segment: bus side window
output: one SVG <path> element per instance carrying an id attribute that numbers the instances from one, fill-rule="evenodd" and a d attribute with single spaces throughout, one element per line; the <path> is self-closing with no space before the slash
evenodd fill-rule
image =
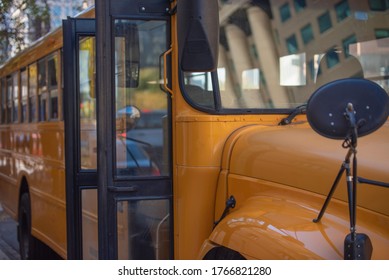
<path id="1" fill-rule="evenodd" d="M 28 69 L 29 73 L 29 79 L 28 96 L 29 100 L 28 104 L 29 108 L 28 113 L 29 111 L 29 121 L 32 122 L 36 122 L 37 118 L 36 116 L 37 108 L 37 64 L 35 63 L 31 65 L 30 65 Z"/>
<path id="2" fill-rule="evenodd" d="M 38 103 L 39 121 L 46 121 L 47 117 L 47 74 L 46 59 L 41 59 L 43 60 L 38 61 Z"/>
<path id="3" fill-rule="evenodd" d="M 29 121 L 28 120 L 27 108 L 28 98 L 28 80 L 27 69 L 23 69 L 21 72 L 21 119 L 20 121 L 21 123 Z"/>
<path id="4" fill-rule="evenodd" d="M 6 82 L 4 78 L 2 79 L 1 80 L 1 114 L 1 124 L 5 124 L 6 122 L 6 88 Z"/>
<path id="5" fill-rule="evenodd" d="M 47 68 L 48 66 L 48 86 L 49 94 L 48 92 L 49 98 L 49 109 L 50 119 L 54 120 L 58 119 L 58 67 L 58 63 L 59 61 L 57 52 L 56 54 L 55 52 L 54 56 L 50 57 L 48 61 Z"/>
<path id="6" fill-rule="evenodd" d="M 12 85 L 12 77 L 8 77 L 7 80 L 7 92 L 6 96 L 7 110 L 6 119 L 6 123 L 11 123 L 12 121 Z"/>
<path id="7" fill-rule="evenodd" d="M 19 122 L 18 121 L 19 103 L 19 72 L 17 72 L 12 75 L 12 91 L 13 93 L 12 120 L 15 123 Z"/>

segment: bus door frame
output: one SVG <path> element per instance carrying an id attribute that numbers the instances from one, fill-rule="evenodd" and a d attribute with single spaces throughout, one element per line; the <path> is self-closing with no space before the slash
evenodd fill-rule
<path id="1" fill-rule="evenodd" d="M 95 23 L 95 19 L 81 19 L 69 18 L 63 21 L 63 49 L 64 93 L 64 118 L 65 140 L 66 194 L 67 237 L 67 259 L 83 259 L 83 246 L 82 242 L 83 238 L 82 227 L 82 191 L 86 189 L 97 189 L 98 176 L 97 175 L 97 170 L 82 171 L 79 163 L 80 159 L 80 125 L 79 121 L 80 117 L 80 97 L 78 76 L 79 71 L 78 67 L 79 59 L 78 55 L 79 47 L 78 41 L 80 37 L 95 37 L 96 33 Z"/>
<path id="2" fill-rule="evenodd" d="M 143 177 L 131 179 L 122 179 L 115 175 L 115 114 L 114 109 L 115 101 L 113 67 L 112 20 L 116 18 L 129 17 L 139 20 L 152 20 L 157 19 L 166 21 L 168 30 L 170 26 L 170 16 L 167 11 L 171 1 L 165 0 L 151 0 L 148 6 L 144 9 L 129 0 L 97 0 L 95 4 L 96 19 L 79 19 L 69 18 L 63 23 L 64 41 L 64 74 L 65 82 L 64 86 L 65 130 L 67 219 L 67 231 L 68 259 L 83 259 L 82 212 L 82 190 L 89 189 L 97 189 L 98 253 L 98 259 L 118 259 L 118 214 L 122 202 L 128 203 L 128 207 L 138 202 L 161 201 L 167 202 L 168 206 L 169 225 L 169 258 L 173 258 L 172 171 L 170 158 L 170 168 L 169 175 L 157 177 Z M 80 172 L 76 162 L 80 159 L 79 126 L 79 106 L 77 94 L 77 65 L 78 59 L 77 36 L 94 36 L 96 40 L 96 94 L 97 106 L 96 110 L 97 144 L 97 172 Z M 171 144 L 171 121 L 168 121 L 169 148 L 166 152 L 172 155 Z M 168 120 L 171 120 L 171 104 L 168 108 Z M 170 72 L 170 67 L 168 67 L 168 80 L 171 81 Z M 170 32 L 166 39 L 170 45 Z"/>

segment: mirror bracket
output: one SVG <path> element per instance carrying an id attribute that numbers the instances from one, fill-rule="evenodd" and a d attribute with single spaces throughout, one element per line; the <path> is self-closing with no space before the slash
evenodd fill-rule
<path id="1" fill-rule="evenodd" d="M 372 254 L 373 247 L 369 237 L 365 234 L 356 232 L 357 182 L 358 184 L 356 150 L 358 137 L 372 133 L 379 128 L 387 121 L 389 113 L 389 98 L 386 92 L 377 84 L 368 80 L 362 79 L 343 79 L 331 82 L 321 87 L 313 93 L 307 104 L 307 119 L 312 128 L 318 133 L 325 137 L 335 139 L 344 139 L 343 148 L 348 148 L 347 154 L 342 164 L 333 184 L 317 217 L 312 222 L 319 223 L 329 203 L 344 172 L 346 172 L 346 178 L 348 199 L 350 226 L 350 232 L 346 237 L 344 243 L 344 259 L 370 259 Z M 351 157 L 353 158 L 352 165 L 350 161 Z M 384 182 L 379 184 L 381 187 Z"/>

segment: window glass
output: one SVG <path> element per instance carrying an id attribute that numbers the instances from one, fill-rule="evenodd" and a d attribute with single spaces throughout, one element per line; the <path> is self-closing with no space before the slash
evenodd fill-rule
<path id="1" fill-rule="evenodd" d="M 169 209 L 170 205 L 169 200 L 133 200 L 129 201 L 119 201 L 117 204 L 117 214 L 118 258 L 123 259 L 149 260 L 153 259 L 162 260 L 170 259 L 170 248 L 171 240 L 170 236 L 171 218 L 169 214 Z"/>
<path id="2" fill-rule="evenodd" d="M 294 5 L 296 12 L 299 12 L 303 10 L 306 6 L 306 1 L 304 0 L 294 0 Z"/>
<path id="3" fill-rule="evenodd" d="M 25 68 L 21 73 L 21 122 L 27 122 L 28 120 L 27 110 L 28 96 L 28 82 L 27 71 Z"/>
<path id="4" fill-rule="evenodd" d="M 314 38 L 312 26 L 313 25 L 309 24 L 305 26 L 301 29 L 301 34 L 304 44 L 307 44 L 313 40 L 314 40 Z"/>
<path id="5" fill-rule="evenodd" d="M 339 55 L 338 54 L 336 50 L 332 49 L 328 51 L 325 57 L 326 59 L 328 69 L 329 68 L 331 68 L 338 64 L 340 61 Z"/>
<path id="6" fill-rule="evenodd" d="M 54 56 L 49 58 L 47 63 L 48 67 L 48 80 L 49 86 L 48 84 L 49 92 L 49 98 L 50 100 L 49 105 L 50 119 L 58 119 L 58 83 L 57 78 L 58 80 L 58 62 L 59 64 L 58 56 L 56 53 Z"/>
<path id="7" fill-rule="evenodd" d="M 2 124 L 6 123 L 6 116 L 7 108 L 7 104 L 6 99 L 7 101 L 7 94 L 6 81 L 3 77 L 3 79 L 1 79 L 1 122 Z"/>
<path id="8" fill-rule="evenodd" d="M 147 21 L 125 20 L 116 20 L 114 45 L 115 51 L 115 92 L 116 98 L 115 102 L 116 134 L 116 175 L 133 177 L 144 176 L 164 176 L 170 174 L 169 168 L 168 113 L 168 106 L 169 96 L 160 88 L 160 57 L 168 49 L 166 37 L 167 31 L 166 21 L 151 20 Z"/>
<path id="9" fill-rule="evenodd" d="M 292 35 L 286 39 L 286 43 L 289 55 L 297 52 L 298 50 L 298 45 L 297 40 L 295 34 Z"/>
<path id="10" fill-rule="evenodd" d="M 98 209 L 97 200 L 98 202 L 97 193 L 97 189 L 84 189 L 81 191 L 82 197 L 81 203 L 82 207 L 82 237 L 83 259 L 90 260 L 96 260 L 99 258 L 98 253 L 98 225 L 97 221 Z"/>
<path id="11" fill-rule="evenodd" d="M 284 22 L 288 20 L 291 16 L 290 6 L 289 3 L 286 3 L 280 7 L 279 10 L 281 21 Z"/>
<path id="12" fill-rule="evenodd" d="M 18 73 L 14 73 L 12 77 L 12 85 L 13 97 L 12 116 L 12 121 L 14 122 L 18 122 L 19 103 L 19 83 L 18 85 L 19 80 Z"/>
<path id="13" fill-rule="evenodd" d="M 350 16 L 350 10 L 349 5 L 347 0 L 344 0 L 335 5 L 336 14 L 338 22 L 341 21 Z"/>
<path id="14" fill-rule="evenodd" d="M 357 39 L 355 34 L 353 34 L 343 40 L 342 41 L 343 51 L 345 55 L 345 57 L 349 57 L 350 55 L 350 45 L 355 45 L 353 44 L 357 43 Z"/>
<path id="15" fill-rule="evenodd" d="M 201 110 L 219 113 L 229 113 L 234 110 L 250 113 L 258 113 L 265 109 L 283 109 L 287 110 L 306 103 L 312 93 L 320 86 L 336 79 L 354 77 L 370 79 L 379 84 L 388 92 L 389 86 L 388 74 L 389 70 L 389 11 L 386 5 L 387 1 L 350 0 L 316 1 L 264 1 L 259 6 L 257 1 L 248 1 L 243 5 L 236 5 L 232 1 L 220 2 L 220 35 L 217 71 L 200 73 L 185 72 L 180 75 L 182 90 L 188 103 Z M 292 17 L 294 11 L 299 14 Z M 293 5 L 292 12 L 288 5 Z M 289 19 L 282 23 L 282 18 Z"/>
<path id="16" fill-rule="evenodd" d="M 94 37 L 81 37 L 79 41 L 79 82 L 80 102 L 79 106 L 80 124 L 80 165 L 81 169 L 97 169 L 97 141 L 96 118 L 96 106 L 95 83 L 96 70 L 95 59 L 95 49 L 96 45 Z"/>
<path id="17" fill-rule="evenodd" d="M 13 96 L 13 81 L 11 77 L 10 77 L 8 78 L 7 79 L 7 113 L 6 122 L 9 123 L 13 122 L 13 112 L 12 108 Z"/>
<path id="18" fill-rule="evenodd" d="M 375 29 L 375 38 L 377 39 L 388 38 L 389 36 L 389 29 Z"/>
<path id="19" fill-rule="evenodd" d="M 371 10 L 376 11 L 384 11 L 388 9 L 389 4 L 387 0 L 369 0 L 369 6 Z"/>
<path id="20" fill-rule="evenodd" d="M 46 59 L 43 59 L 38 62 L 38 105 L 39 121 L 43 121 L 47 120 L 47 82 Z"/>
<path id="21" fill-rule="evenodd" d="M 28 69 L 29 73 L 29 86 L 28 93 L 29 103 L 28 101 L 29 109 L 29 121 L 34 123 L 37 119 L 37 100 L 38 80 L 37 65 L 35 64 L 31 64 Z"/>
<path id="22" fill-rule="evenodd" d="M 328 11 L 318 17 L 318 21 L 320 33 L 323 33 L 332 27 L 331 19 L 330 14 Z"/>

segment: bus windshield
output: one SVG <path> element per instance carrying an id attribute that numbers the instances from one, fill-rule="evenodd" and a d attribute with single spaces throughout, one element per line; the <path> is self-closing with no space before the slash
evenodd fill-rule
<path id="1" fill-rule="evenodd" d="M 389 86 L 388 78 L 389 68 L 389 5 L 387 1 L 359 0 L 319 0 L 315 1 L 295 0 L 254 1 L 244 0 L 234 1 L 219 1 L 220 35 L 218 69 L 213 73 L 195 73 L 187 72 L 182 74 L 183 90 L 189 102 L 199 108 L 216 111 L 246 110 L 246 112 L 256 112 L 256 109 L 290 109 L 305 103 L 313 92 L 322 85 L 334 80 L 352 77 L 374 80 L 388 92 Z"/>

